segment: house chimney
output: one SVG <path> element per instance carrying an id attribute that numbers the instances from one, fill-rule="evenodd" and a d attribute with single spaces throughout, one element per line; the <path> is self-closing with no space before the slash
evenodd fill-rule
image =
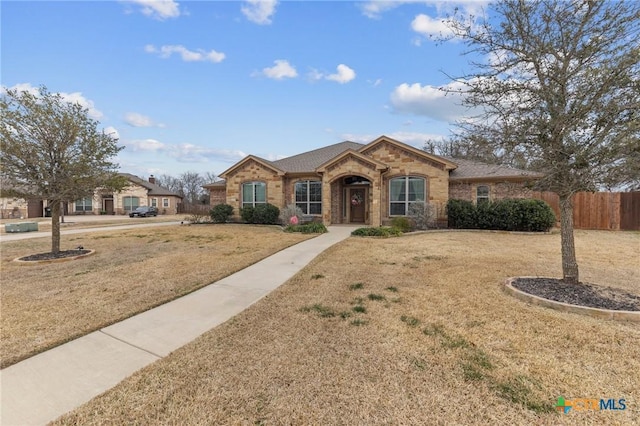
<path id="1" fill-rule="evenodd" d="M 154 184 L 156 183 L 156 180 L 154 176 L 152 175 L 150 175 L 149 178 L 149 183 Z"/>

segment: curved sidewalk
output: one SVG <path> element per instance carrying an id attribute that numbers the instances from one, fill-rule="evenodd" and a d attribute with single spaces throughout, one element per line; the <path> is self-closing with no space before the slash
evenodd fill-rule
<path id="1" fill-rule="evenodd" d="M 32 357 L 0 371 L 0 425 L 21 425 L 44 424 L 77 407 L 112 387 L 136 371 L 165 356 L 242 311 L 288 280 L 324 250 L 349 237 L 354 227 L 329 227 L 329 233 L 298 243 L 230 276 L 185 296 Z"/>

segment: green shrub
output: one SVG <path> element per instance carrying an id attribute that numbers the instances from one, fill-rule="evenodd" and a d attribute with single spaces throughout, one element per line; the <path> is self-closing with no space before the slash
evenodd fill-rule
<path id="1" fill-rule="evenodd" d="M 260 224 L 277 224 L 280 211 L 276 206 L 267 203 L 265 204 L 259 204 L 254 207 L 245 207 L 241 209 L 241 217 L 245 223 Z"/>
<path id="2" fill-rule="evenodd" d="M 307 234 L 312 233 L 324 233 L 328 232 L 327 228 L 321 223 L 312 222 L 307 224 L 301 225 L 289 225 L 285 227 L 284 232 L 298 232 Z"/>
<path id="3" fill-rule="evenodd" d="M 244 207 L 240 209 L 241 219 L 242 217 L 243 222 L 248 223 L 255 223 L 253 222 L 254 212 L 254 207 Z"/>
<path id="4" fill-rule="evenodd" d="M 548 204 L 541 200 L 533 199 L 506 199 L 493 202 L 485 202 L 475 206 L 470 201 L 458 200 L 450 200 L 447 204 L 447 212 L 449 223 L 449 227 L 461 229 L 488 229 L 512 231 L 519 231 L 538 232 L 547 231 L 554 226 L 556 220 L 554 212 Z"/>
<path id="5" fill-rule="evenodd" d="M 211 218 L 214 223 L 226 223 L 233 212 L 233 206 L 226 204 L 218 204 L 211 209 L 209 213 Z"/>
<path id="6" fill-rule="evenodd" d="M 353 231 L 350 235 L 357 236 L 372 236 L 383 237 L 398 236 L 402 234 L 402 233 L 399 229 L 390 227 L 370 227 L 366 228 L 359 228 Z"/>
<path id="7" fill-rule="evenodd" d="M 475 228 L 475 222 L 474 205 L 470 201 L 451 199 L 447 202 L 446 210 L 449 228 L 467 229 L 471 229 Z"/>
<path id="8" fill-rule="evenodd" d="M 397 228 L 398 229 L 402 232 L 409 232 L 411 231 L 413 227 L 409 219 L 405 217 L 395 217 L 394 219 L 393 217 L 391 224 L 393 228 Z"/>

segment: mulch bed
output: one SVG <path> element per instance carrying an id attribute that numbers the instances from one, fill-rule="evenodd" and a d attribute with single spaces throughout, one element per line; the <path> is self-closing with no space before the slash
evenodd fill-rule
<path id="1" fill-rule="evenodd" d="M 560 279 L 546 278 L 518 278 L 512 282 L 513 287 L 526 293 L 555 301 L 581 306 L 610 310 L 633 311 L 640 311 L 640 296 L 619 289 L 586 283 L 572 284 L 566 283 Z"/>
<path id="2" fill-rule="evenodd" d="M 75 249 L 71 250 L 61 251 L 57 253 L 53 253 L 51 252 L 35 254 L 19 258 L 20 261 L 36 261 L 53 260 L 60 259 L 77 256 L 89 253 L 91 250 L 83 249 Z"/>

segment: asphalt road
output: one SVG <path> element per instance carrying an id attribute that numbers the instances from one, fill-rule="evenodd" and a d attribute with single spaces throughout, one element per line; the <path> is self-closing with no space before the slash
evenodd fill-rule
<path id="1" fill-rule="evenodd" d="M 136 223 L 126 224 L 111 224 L 105 223 L 105 225 L 88 228 L 68 229 L 61 229 L 61 235 L 69 235 L 93 232 L 101 232 L 113 230 L 113 231 L 127 229 L 164 226 L 180 226 L 182 221 L 156 222 L 152 222 L 144 223 L 144 218 L 138 219 L 131 219 L 136 221 Z M 0 235 L 0 243 L 5 242 L 36 238 L 51 237 L 51 230 L 45 231 L 10 233 Z M 74 217 L 74 219 L 66 218 L 67 224 L 74 223 L 73 220 L 80 221 Z M 94 216 L 92 220 L 96 220 Z"/>

